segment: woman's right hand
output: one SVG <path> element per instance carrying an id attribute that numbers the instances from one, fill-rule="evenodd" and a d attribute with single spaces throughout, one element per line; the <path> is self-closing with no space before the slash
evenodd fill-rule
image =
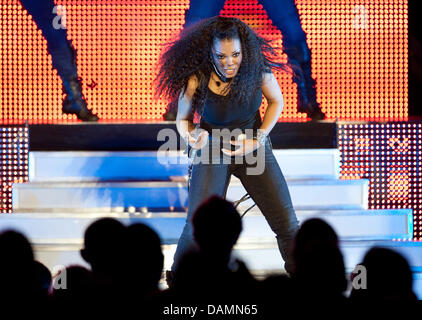
<path id="1" fill-rule="evenodd" d="M 196 129 L 188 133 L 188 136 L 187 136 L 189 144 L 191 147 L 197 150 L 202 149 L 208 142 L 209 135 L 208 131 L 207 131 L 203 129 Z"/>

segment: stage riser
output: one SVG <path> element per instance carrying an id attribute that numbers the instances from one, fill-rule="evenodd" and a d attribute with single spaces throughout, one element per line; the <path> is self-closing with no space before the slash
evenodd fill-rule
<path id="1" fill-rule="evenodd" d="M 341 209 L 368 209 L 368 180 L 362 179 L 360 180 L 287 180 L 287 182 L 294 208 L 298 210 L 315 209 L 319 208 L 328 210 Z M 240 181 L 233 179 L 228 189 L 227 196 L 227 200 L 236 201 L 240 199 L 247 193 Z M 238 206 L 239 210 L 244 211 L 254 204 L 253 200 L 249 199 Z"/>
<path id="2" fill-rule="evenodd" d="M 360 263 L 364 255 L 372 246 L 377 245 L 393 249 L 404 255 L 408 261 L 413 271 L 413 289 L 419 299 L 422 299 L 422 248 L 420 244 L 406 244 L 402 245 L 395 242 L 355 242 L 341 243 L 341 247 L 346 269 L 346 276 L 348 276 L 355 266 Z M 284 271 L 283 266 L 284 264 L 277 247 L 254 249 L 241 248 L 239 245 L 234 251 L 234 255 L 245 261 L 250 270 L 254 273 L 263 274 Z M 73 264 L 82 265 L 89 268 L 87 264 L 81 257 L 79 251 L 82 247 L 77 245 L 71 246 L 49 245 L 51 246 L 39 245 L 34 245 L 35 257 L 53 271 L 62 266 L 68 266 Z M 164 260 L 164 270 L 169 270 L 171 266 L 176 246 L 172 245 L 170 246 L 163 246 Z"/>
<path id="3" fill-rule="evenodd" d="M 358 239 L 377 240 L 387 240 L 401 238 L 411 238 L 413 230 L 411 210 L 351 211 L 316 212 L 308 211 L 297 211 L 297 216 L 300 223 L 312 218 L 321 218 L 328 222 L 335 230 L 341 239 L 346 240 Z M 76 244 L 81 243 L 86 228 L 101 216 L 97 214 L 56 214 L 52 213 L 36 214 L 25 213 L 2 216 L 0 220 L 0 231 L 9 228 L 19 230 L 29 237 L 34 243 L 65 243 Z M 186 217 L 184 214 L 160 213 L 151 213 L 150 217 L 123 214 L 103 215 L 117 219 L 126 225 L 134 223 L 146 223 L 156 230 L 165 244 L 175 244 L 183 229 Z M 239 240 L 240 243 L 275 243 L 274 235 L 263 216 L 248 213 L 243 219 L 243 231 Z"/>
<path id="4" fill-rule="evenodd" d="M 51 124 L 29 125 L 29 131 L 30 135 L 29 142 L 30 151 L 144 151 L 159 150 L 170 137 L 180 143 L 170 143 L 169 147 L 173 150 L 179 149 L 184 143 L 177 133 L 175 121 L 170 122 L 134 123 L 104 123 L 106 122 L 71 124 Z M 337 123 L 331 122 L 310 121 L 301 123 L 291 122 L 277 122 L 271 131 L 270 138 L 274 149 L 337 149 Z M 159 135 L 162 139 L 158 139 Z"/>
<path id="5" fill-rule="evenodd" d="M 180 176 L 187 175 L 188 167 L 188 158 L 182 151 L 178 152 L 159 153 L 152 151 L 143 151 L 139 152 L 30 152 L 29 170 L 31 182 L 56 181 L 79 181 L 136 180 L 158 180 L 167 179 L 171 176 Z M 274 154 L 285 177 L 290 178 L 328 178 L 335 179 L 339 177 L 339 151 L 335 149 L 314 149 L 304 150 L 299 149 L 295 150 L 274 150 Z"/>
<path id="6" fill-rule="evenodd" d="M 127 208 L 132 206 L 136 208 L 145 207 L 151 208 L 180 207 L 187 207 L 188 195 L 185 183 L 171 182 L 126 182 L 116 183 L 36 183 L 14 184 L 12 192 L 14 213 L 20 210 L 69 209 L 88 208 L 108 208 L 112 211 L 117 208 Z M 345 180 L 287 180 L 294 207 L 297 208 L 331 208 L 366 209 L 368 205 L 367 193 L 368 189 L 368 180 Z M 230 185 L 226 197 L 231 201 L 240 199 L 246 192 L 239 182 L 234 181 Z M 242 208 L 247 207 L 252 204 L 251 200 L 242 204 Z"/>

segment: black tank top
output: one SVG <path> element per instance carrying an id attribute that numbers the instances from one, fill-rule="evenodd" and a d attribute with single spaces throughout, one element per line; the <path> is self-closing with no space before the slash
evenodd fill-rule
<path id="1" fill-rule="evenodd" d="M 252 96 L 248 104 L 246 105 L 239 105 L 230 101 L 223 96 L 215 93 L 207 87 L 207 94 L 204 106 L 204 110 L 201 118 L 200 127 L 207 130 L 210 134 L 212 129 L 221 129 L 226 128 L 230 130 L 238 128 L 243 130 L 246 129 L 259 129 L 262 123 L 259 110 L 262 100 L 262 90 L 258 89 Z"/>

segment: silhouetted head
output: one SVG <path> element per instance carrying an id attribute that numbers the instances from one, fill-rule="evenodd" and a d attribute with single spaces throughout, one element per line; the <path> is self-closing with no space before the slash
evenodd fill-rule
<path id="1" fill-rule="evenodd" d="M 70 265 L 59 272 L 54 278 L 53 293 L 54 298 L 61 300 L 63 299 L 68 300 L 74 300 L 76 301 L 83 298 L 83 297 L 88 298 L 93 286 L 93 279 L 91 271 L 90 271 L 84 267 L 76 265 Z"/>
<path id="2" fill-rule="evenodd" d="M 91 265 L 92 270 L 94 274 L 102 273 L 103 274 L 115 275 L 120 273 L 120 265 L 125 244 L 125 226 L 115 219 L 109 218 L 102 218 L 92 223 L 85 232 L 84 239 L 84 247 L 81 251 L 81 254 L 84 260 Z"/>
<path id="3" fill-rule="evenodd" d="M 321 219 L 313 218 L 302 223 L 295 237 L 293 248 L 293 255 L 295 262 L 295 270 L 292 275 L 303 284 L 318 290 L 338 294 L 346 290 L 347 286 L 344 263 L 342 255 L 338 245 L 338 238 L 331 226 Z"/>
<path id="4" fill-rule="evenodd" d="M 295 250 L 299 252 L 303 250 L 307 250 L 311 246 L 331 246 L 338 247 L 338 239 L 337 235 L 331 226 L 323 220 L 318 218 L 312 218 L 303 222 L 300 227 L 295 237 Z"/>
<path id="5" fill-rule="evenodd" d="M 22 295 L 22 297 L 28 297 L 28 294 L 32 295 L 39 294 L 38 279 L 36 274 L 33 253 L 31 245 L 26 237 L 21 233 L 11 230 L 0 232 L 0 295 L 7 295 L 11 296 L 17 294 Z"/>
<path id="6" fill-rule="evenodd" d="M 355 276 L 360 275 L 360 285 L 366 280 L 367 289 L 352 289 L 351 296 L 352 299 L 365 299 L 378 300 L 376 299 L 389 300 L 401 299 L 410 300 L 417 299 L 413 292 L 412 285 L 413 280 L 411 270 L 407 261 L 402 255 L 397 252 L 390 249 L 378 247 L 373 247 L 365 255 L 361 266 L 364 268 Z"/>
<path id="7" fill-rule="evenodd" d="M 0 253 L 2 258 L 2 262 L 0 265 L 1 268 L 5 263 L 9 265 L 20 265 L 30 263 L 34 260 L 33 251 L 31 245 L 26 237 L 22 233 L 15 231 L 11 230 L 7 230 L 0 233 Z"/>
<path id="8" fill-rule="evenodd" d="M 164 261 L 164 257 L 162 253 L 160 236 L 151 228 L 145 224 L 137 223 L 127 227 L 127 235 L 126 244 L 127 259 L 125 260 L 127 265 L 127 285 L 134 289 L 140 293 L 150 292 L 157 289 L 159 281 L 161 277 Z"/>
<path id="9" fill-rule="evenodd" d="M 39 290 L 41 295 L 47 296 L 49 292 L 51 284 L 52 284 L 52 276 L 50 271 L 45 265 L 38 261 L 34 261 L 33 263 L 35 275 L 38 281 L 37 280 Z"/>
<path id="10" fill-rule="evenodd" d="M 236 242 L 242 230 L 242 225 L 240 216 L 236 209 L 232 203 L 217 196 L 212 196 L 198 207 L 192 218 L 193 231 L 194 237 L 201 251 L 214 252 L 212 251 L 229 253 Z"/>

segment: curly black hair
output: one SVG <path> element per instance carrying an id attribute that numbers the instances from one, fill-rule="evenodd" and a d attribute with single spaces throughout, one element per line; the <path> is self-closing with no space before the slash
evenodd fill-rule
<path id="1" fill-rule="evenodd" d="M 225 98 L 241 105 L 246 104 L 254 93 L 262 86 L 262 75 L 274 69 L 288 70 L 287 65 L 273 60 L 277 55 L 275 50 L 268 41 L 257 35 L 252 29 L 239 19 L 216 16 L 204 20 L 182 31 L 178 39 L 167 44 L 160 58 L 158 75 L 155 81 L 157 89 L 156 93 L 157 97 L 163 96 L 172 101 L 177 100 L 181 90 L 185 90 L 190 76 L 195 75 L 199 81 L 199 85 L 194 95 L 192 105 L 192 113 L 202 114 L 206 97 L 208 83 L 213 69 L 211 58 L 212 47 L 214 39 L 239 39 L 242 47 L 242 61 L 238 72 L 228 88 Z"/>

